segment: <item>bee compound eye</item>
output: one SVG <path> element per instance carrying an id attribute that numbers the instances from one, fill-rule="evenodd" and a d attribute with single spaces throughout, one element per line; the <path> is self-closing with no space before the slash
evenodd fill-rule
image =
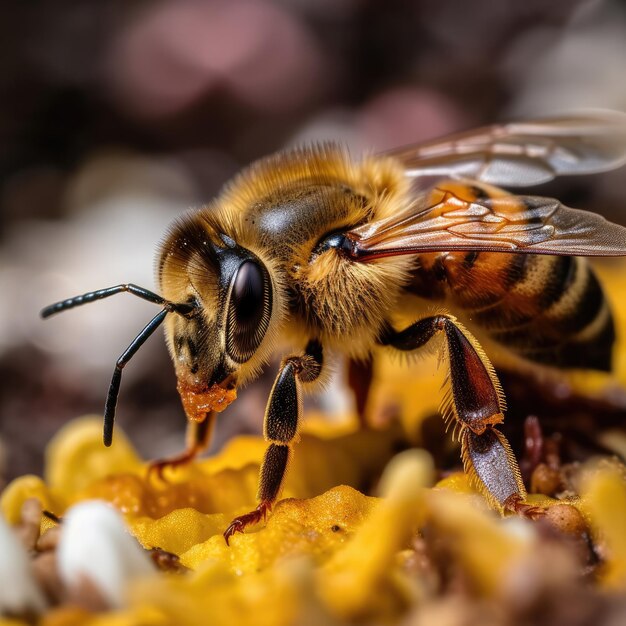
<path id="1" fill-rule="evenodd" d="M 249 360 L 260 344 L 268 328 L 271 311 L 272 297 L 270 280 L 266 269 L 254 260 L 245 260 L 238 268 L 233 278 L 228 309 L 226 333 L 227 337 L 227 351 L 230 357 L 237 362 L 242 363 Z"/>

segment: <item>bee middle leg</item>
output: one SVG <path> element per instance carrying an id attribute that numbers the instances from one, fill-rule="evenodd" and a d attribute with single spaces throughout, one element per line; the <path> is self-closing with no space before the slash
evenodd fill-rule
<path id="1" fill-rule="evenodd" d="M 167 468 L 175 468 L 189 463 L 208 447 L 211 441 L 217 415 L 217 411 L 210 411 L 203 421 L 188 420 L 186 435 L 186 448 L 181 454 L 171 457 L 154 461 L 149 464 L 148 469 L 148 477 L 155 473 L 159 479 L 164 480 L 163 472 Z"/>
<path id="2" fill-rule="evenodd" d="M 231 536 L 237 532 L 243 532 L 247 526 L 255 524 L 264 519 L 277 499 L 283 483 L 288 463 L 292 453 L 292 443 L 297 437 L 302 412 L 301 391 L 301 384 L 311 382 L 318 378 L 323 362 L 321 344 L 315 339 L 308 343 L 304 355 L 287 357 L 283 360 L 269 397 L 264 419 L 264 437 L 269 443 L 261 467 L 257 499 L 259 503 L 256 509 L 233 520 L 224 533 L 224 537 L 228 545 Z"/>
<path id="3" fill-rule="evenodd" d="M 476 340 L 453 316 L 442 314 L 420 320 L 401 331 L 388 330 L 381 339 L 381 343 L 403 351 L 415 350 L 423 346 L 436 335 L 445 334 L 450 388 L 442 406 L 445 420 L 456 420 L 455 430 L 460 427 L 460 438 L 464 468 L 486 497 L 492 506 L 501 510 L 506 509 L 531 516 L 539 515 L 539 511 L 525 503 L 527 495 L 516 459 L 506 438 L 495 426 L 503 421 L 506 405 L 499 381 L 488 358 Z"/>
<path id="4" fill-rule="evenodd" d="M 353 392 L 355 400 L 355 407 L 360 426 L 365 430 L 369 426 L 366 412 L 373 376 L 373 364 L 371 356 L 364 360 L 348 359 L 348 384 Z"/>

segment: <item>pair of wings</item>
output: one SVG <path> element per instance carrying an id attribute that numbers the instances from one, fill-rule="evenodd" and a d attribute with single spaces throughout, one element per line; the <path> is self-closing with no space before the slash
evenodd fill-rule
<path id="1" fill-rule="evenodd" d="M 518 252 L 536 254 L 591 256 L 626 256 L 626 228 L 613 224 L 595 213 L 569 208 L 554 199 L 535 196 L 516 195 L 467 201 L 449 192 L 442 192 L 440 200 L 433 206 L 424 205 L 425 194 L 417 192 L 415 201 L 397 215 L 360 226 L 346 233 L 354 260 L 366 261 L 387 256 L 452 250 Z M 461 179 L 508 187 L 537 185 L 562 175 L 592 174 L 616 168 L 626 163 L 626 113 L 604 113 L 496 125 L 385 153 L 403 163 L 407 176 L 415 180 L 417 190 L 421 180 L 444 179 Z"/>

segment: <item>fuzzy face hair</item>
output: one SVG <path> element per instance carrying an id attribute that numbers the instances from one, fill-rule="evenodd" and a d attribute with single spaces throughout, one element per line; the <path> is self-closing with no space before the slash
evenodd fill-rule
<path id="1" fill-rule="evenodd" d="M 234 374 L 239 386 L 255 376 L 271 352 L 283 314 L 284 304 L 280 276 L 271 259 L 264 260 L 249 250 L 237 245 L 211 220 L 202 213 L 193 213 L 177 222 L 163 244 L 159 268 L 159 280 L 163 294 L 172 301 L 196 303 L 197 313 L 189 319 L 178 315 L 170 315 L 166 320 L 166 336 L 169 350 L 174 361 L 179 381 L 182 377 L 188 386 L 196 388 L 217 383 Z M 236 333 L 232 327 L 233 315 L 233 294 L 235 279 L 241 267 L 251 260 L 264 282 L 259 323 L 248 338 L 254 349 L 243 358 L 237 356 Z"/>

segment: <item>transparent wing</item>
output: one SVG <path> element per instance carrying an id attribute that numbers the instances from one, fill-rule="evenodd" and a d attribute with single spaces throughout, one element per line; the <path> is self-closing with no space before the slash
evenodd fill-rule
<path id="1" fill-rule="evenodd" d="M 347 233 L 346 251 L 353 259 L 365 261 L 388 256 L 428 252 L 461 250 L 519 252 L 523 253 L 582 256 L 626 256 L 626 228 L 612 223 L 595 213 L 569 208 L 554 199 L 535 196 L 508 196 L 467 201 L 448 191 L 441 191 L 440 199 L 432 206 L 425 208 L 417 202 L 403 213 L 358 227 Z"/>
<path id="2" fill-rule="evenodd" d="M 502 186 L 528 186 L 543 183 L 561 175 L 591 174 L 615 168 L 626 162 L 626 113 L 605 111 L 576 116 L 494 125 L 414 146 L 399 149 L 384 153 L 403 161 L 409 177 L 424 177 L 467 178 Z"/>

